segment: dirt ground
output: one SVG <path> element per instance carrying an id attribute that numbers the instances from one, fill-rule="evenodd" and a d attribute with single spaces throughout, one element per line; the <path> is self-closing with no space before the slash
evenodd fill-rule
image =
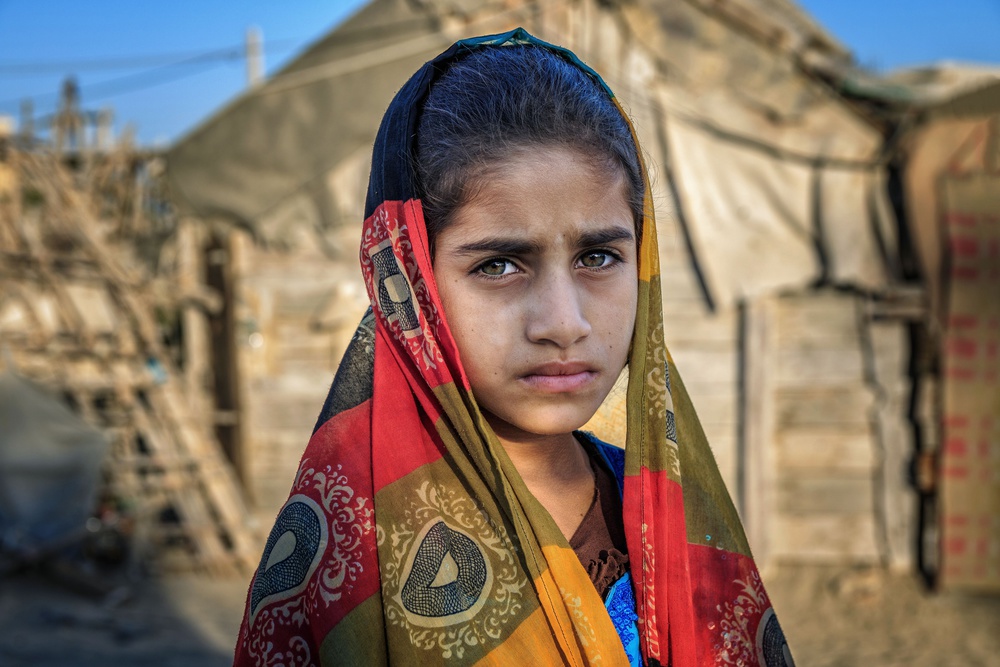
<path id="1" fill-rule="evenodd" d="M 980 596 L 929 593 L 914 575 L 892 574 L 880 569 L 845 569 L 811 566 L 785 566 L 765 575 L 765 583 L 797 664 L 801 667 L 993 667 L 1000 666 L 1000 595 Z"/>
<path id="2" fill-rule="evenodd" d="M 0 579 L 0 667 L 101 667 L 112 666 L 169 667 L 221 667 L 229 665 L 244 603 L 247 582 L 233 579 L 213 580 L 189 576 L 173 576 L 151 579 L 133 587 L 130 599 L 118 603 L 114 597 L 105 601 L 75 593 L 41 575 L 28 573 Z M 1000 597 L 927 594 L 914 576 L 888 574 L 881 570 L 852 570 L 811 566 L 784 567 L 765 574 L 765 581 L 799 667 L 955 667 L 1000 666 Z"/>

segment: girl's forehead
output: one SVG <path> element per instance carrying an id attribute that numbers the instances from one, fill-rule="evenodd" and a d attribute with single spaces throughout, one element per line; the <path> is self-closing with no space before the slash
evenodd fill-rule
<path id="1" fill-rule="evenodd" d="M 473 252 L 491 250 L 519 253 L 539 252 L 551 248 L 591 245 L 604 239 L 610 242 L 633 236 L 633 223 L 624 180 L 620 175 L 606 173 L 574 150 L 560 149 L 546 151 L 509 160 L 493 174 L 483 177 L 467 201 L 457 208 L 449 223 L 439 234 L 437 247 L 448 247 L 453 250 Z M 504 238 L 516 243 L 505 245 Z"/>
<path id="2" fill-rule="evenodd" d="M 565 197 L 585 191 L 606 194 L 626 189 L 626 179 L 620 168 L 586 154 L 582 149 L 569 146 L 550 146 L 544 145 L 533 148 L 519 148 L 484 168 L 469 190 L 466 203 L 477 202 L 487 206 L 491 198 L 498 198 L 505 204 L 519 197 L 527 204 L 531 196 Z"/>

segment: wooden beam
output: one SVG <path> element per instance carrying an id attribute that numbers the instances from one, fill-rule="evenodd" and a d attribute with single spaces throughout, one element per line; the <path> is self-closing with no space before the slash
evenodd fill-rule
<path id="1" fill-rule="evenodd" d="M 749 543 L 760 568 L 766 567 L 772 550 L 771 537 L 776 504 L 775 454 L 774 450 L 775 430 L 774 421 L 776 413 L 773 370 L 775 362 L 775 306 L 771 297 L 762 297 L 747 301 L 744 307 L 742 365 L 742 426 L 739 446 L 740 452 L 737 478 L 741 481 L 737 498 Z"/>

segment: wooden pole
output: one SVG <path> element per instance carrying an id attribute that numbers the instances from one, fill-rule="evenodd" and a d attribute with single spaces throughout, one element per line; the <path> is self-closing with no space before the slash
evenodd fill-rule
<path id="1" fill-rule="evenodd" d="M 34 139 L 34 105 L 31 99 L 27 98 L 21 101 L 20 110 L 20 126 L 19 131 L 25 148 L 30 147 Z"/>
<path id="2" fill-rule="evenodd" d="M 184 380 L 189 408 L 205 426 L 211 427 L 213 410 L 210 398 L 211 377 L 210 342 L 209 326 L 204 311 L 190 299 L 186 299 L 182 311 L 184 367 Z M 195 294 L 204 280 L 204 263 L 201 232 L 196 220 L 185 218 L 179 222 L 177 233 L 179 269 L 178 280 L 181 293 L 187 295 Z"/>
<path id="3" fill-rule="evenodd" d="M 762 569 L 767 565 L 771 550 L 771 518 L 774 514 L 775 503 L 774 494 L 774 391 L 771 374 L 774 364 L 774 342 L 775 309 L 770 297 L 759 297 L 750 300 L 744 305 L 742 362 L 743 366 L 743 380 L 741 390 L 743 405 L 742 413 L 743 417 L 741 447 L 740 493 L 738 499 L 747 536 L 758 566 Z"/>
<path id="4" fill-rule="evenodd" d="M 255 87 L 261 84 L 264 78 L 264 64 L 263 43 L 261 30 L 258 27 L 252 26 L 247 29 L 246 36 L 246 60 L 247 82 L 250 87 Z"/>
<path id="5" fill-rule="evenodd" d="M 106 107 L 100 110 L 97 115 L 97 119 L 95 137 L 95 146 L 98 151 L 110 152 L 113 147 L 112 129 L 114 114 L 112 108 Z"/>

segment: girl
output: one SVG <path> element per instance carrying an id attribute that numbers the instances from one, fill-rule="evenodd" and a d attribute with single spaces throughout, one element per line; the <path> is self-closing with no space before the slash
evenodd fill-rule
<path id="1" fill-rule="evenodd" d="M 343 360 L 286 502 L 277 519 L 251 587 L 236 651 L 238 665 L 519 664 L 544 665 L 791 665 L 791 658 L 689 398 L 664 347 L 653 208 L 640 154 L 627 118 L 599 77 L 571 54 L 518 31 L 462 41 L 422 68 L 399 92 L 385 114 L 375 143 L 360 260 L 372 304 Z M 624 451 L 577 430 L 594 415 L 627 364 L 628 437 Z"/>

